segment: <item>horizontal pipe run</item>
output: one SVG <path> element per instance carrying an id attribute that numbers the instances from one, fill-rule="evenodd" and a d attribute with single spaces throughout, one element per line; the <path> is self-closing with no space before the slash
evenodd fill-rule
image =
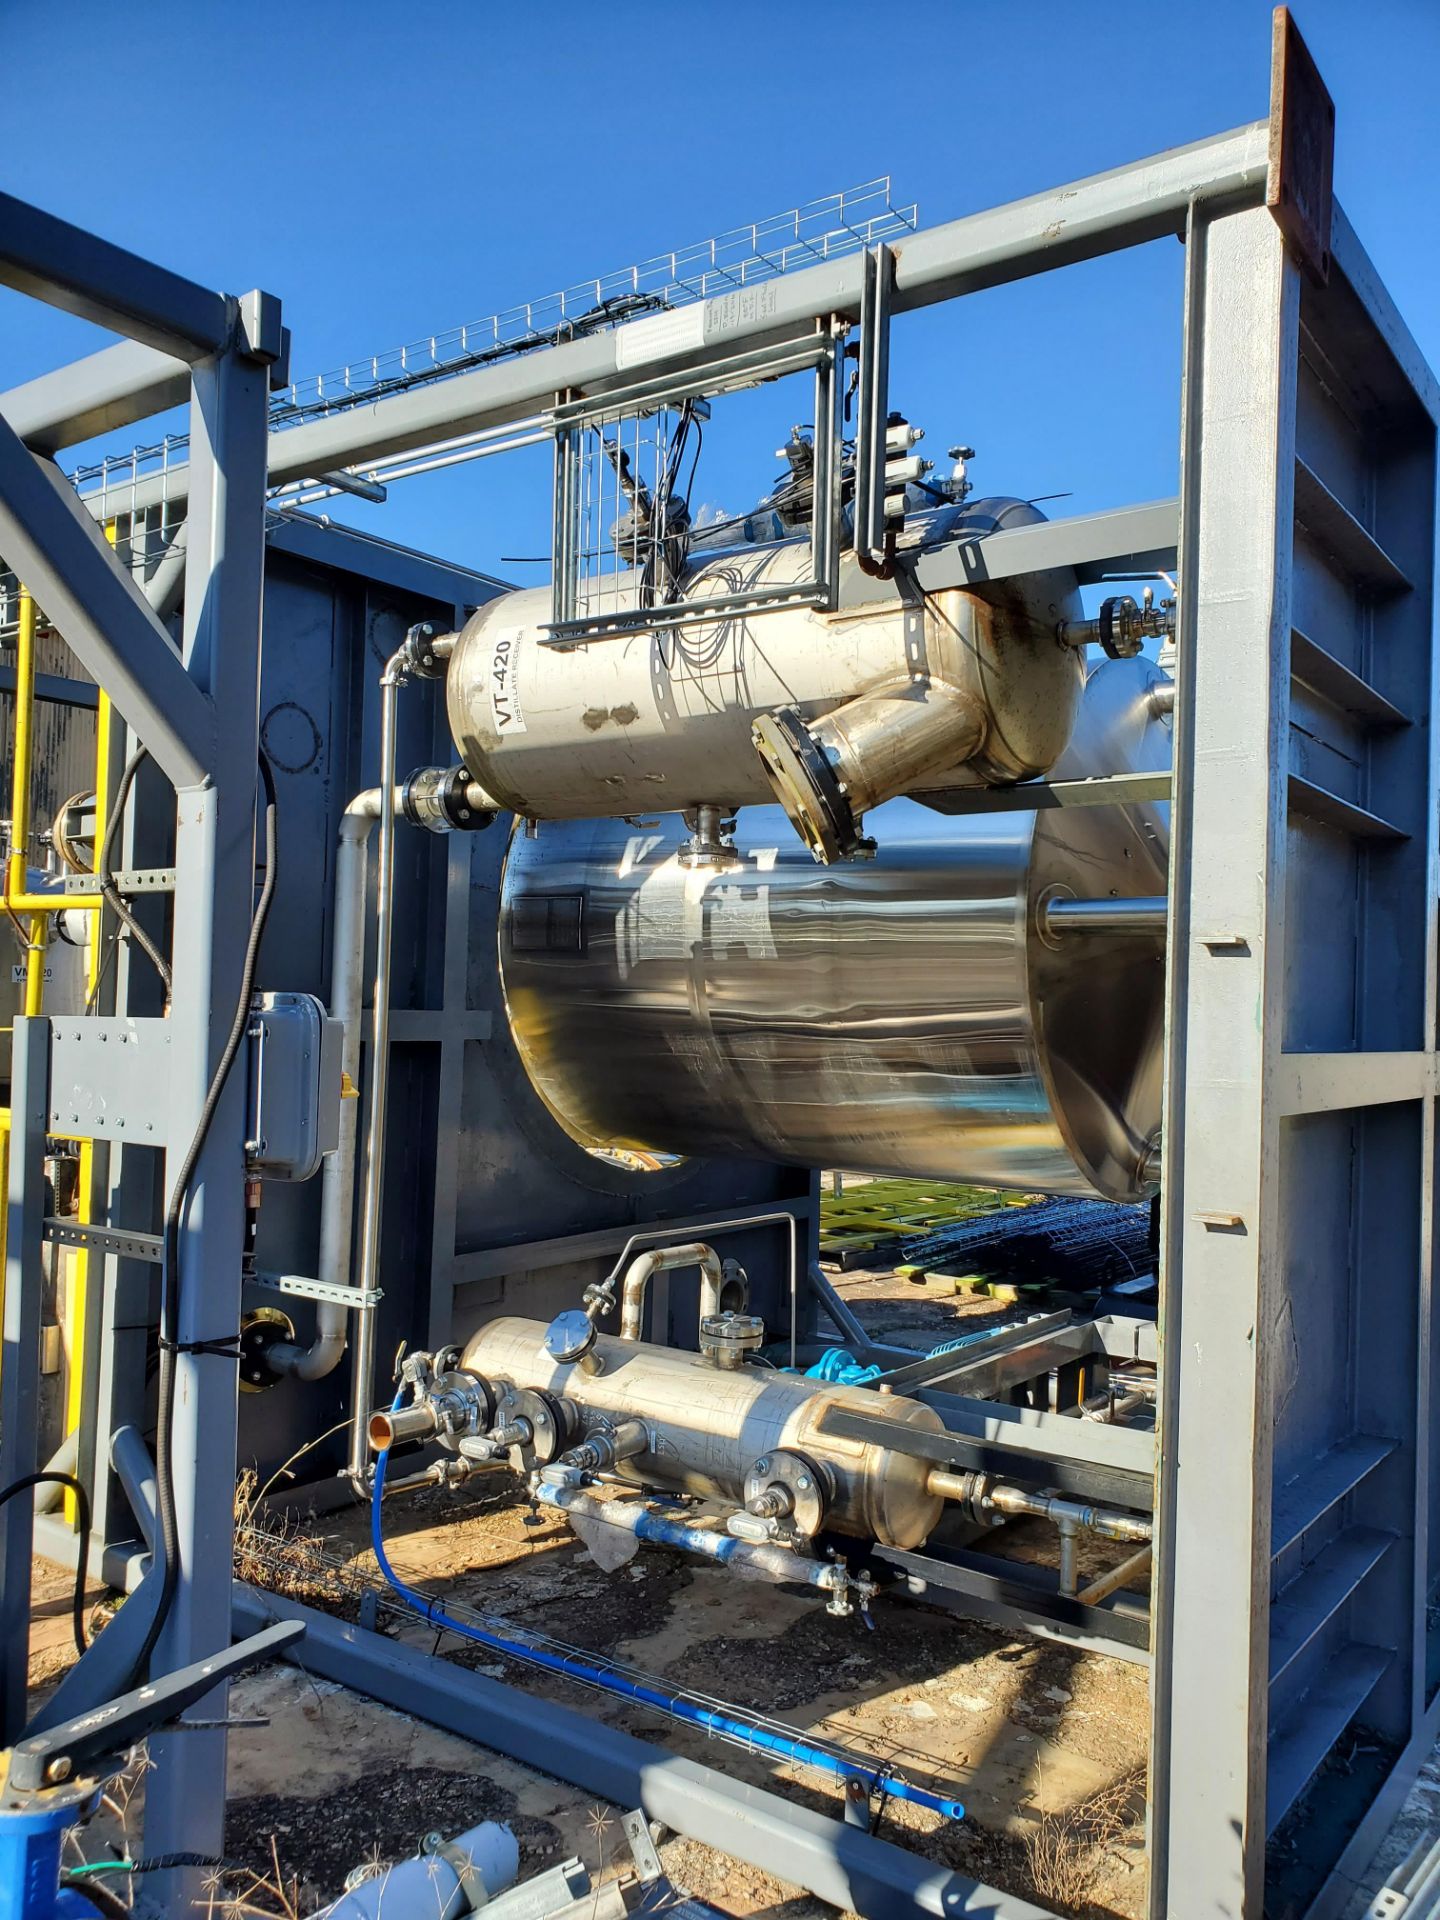
<path id="1" fill-rule="evenodd" d="M 987 1497 L 996 1510 L 1007 1515 L 1044 1518 L 1060 1526 L 1073 1526 L 1110 1540 L 1149 1542 L 1153 1534 L 1153 1522 L 1121 1511 L 1086 1505 L 1057 1496 L 1032 1493 L 1021 1488 L 1002 1486 L 991 1489 Z"/>
<path id="2" fill-rule="evenodd" d="M 399 1443 L 432 1438 L 438 1429 L 438 1414 L 433 1402 L 422 1401 L 399 1409 L 377 1408 L 368 1420 L 368 1434 L 371 1446 L 378 1451 Z"/>
<path id="3" fill-rule="evenodd" d="M 812 1586 L 825 1591 L 843 1591 L 848 1581 L 841 1563 L 816 1561 L 773 1543 L 752 1543 L 714 1529 L 688 1526 L 653 1512 L 643 1500 L 601 1499 L 578 1488 L 541 1485 L 538 1495 L 541 1504 L 558 1508 L 571 1517 L 614 1527 L 646 1543 L 671 1547 L 724 1565 L 740 1567 L 772 1581 Z"/>
<path id="4" fill-rule="evenodd" d="M 812 1767 L 843 1783 L 848 1791 L 856 1781 L 865 1800 L 877 1794 L 921 1806 L 948 1819 L 963 1819 L 964 1807 L 955 1799 L 916 1785 L 884 1765 L 871 1766 L 797 1732 L 764 1724 L 741 1709 L 693 1700 L 672 1689 L 593 1662 L 581 1654 L 517 1638 L 454 1617 L 435 1600 L 409 1587 L 390 1565 L 383 1535 L 382 1512 L 387 1456 L 383 1451 L 376 1460 L 372 1494 L 371 1543 L 379 1570 L 392 1589 L 427 1620 L 504 1655 L 655 1710 L 713 1736 L 772 1756 L 783 1763 Z M 545 1770 L 555 1772 L 553 1759 Z"/>
<path id="5" fill-rule="evenodd" d="M 66 894 L 31 893 L 27 891 L 7 892 L 3 903 L 16 912 L 39 913 L 63 912 L 69 910 L 102 910 L 106 904 L 102 896 L 82 893 Z"/>
<path id="6" fill-rule="evenodd" d="M 1015 1517 L 1035 1517 L 1118 1541 L 1150 1542 L 1154 1533 L 1152 1520 L 1120 1510 L 1034 1492 L 1018 1486 L 988 1482 L 983 1475 L 937 1467 L 931 1469 L 927 1484 L 930 1493 L 980 1511 Z"/>
<path id="7" fill-rule="evenodd" d="M 1269 121 L 1263 120 L 1061 187 L 909 235 L 897 244 L 893 311 L 900 313 L 1184 231 L 1187 210 L 1195 200 L 1262 198 L 1267 178 Z M 617 329 L 534 351 L 269 433 L 269 479 L 272 486 L 435 446 L 440 441 L 525 419 L 568 387 L 594 397 L 610 386 L 634 382 L 618 365 Z M 752 315 L 726 316 L 724 339 L 729 350 L 766 343 L 801 322 L 859 310 L 862 260 L 850 255 L 772 279 Z M 177 464 L 164 473 L 114 483 L 111 492 L 127 512 L 187 496 L 189 467 Z M 86 495 L 86 506 L 103 518 L 107 510 L 103 490 Z"/>
<path id="8" fill-rule="evenodd" d="M 1096 932 L 1119 934 L 1153 934 L 1166 932 L 1168 911 L 1165 896 L 1139 896 L 1130 898 L 1053 898 L 1042 909 L 1046 931 L 1058 935 L 1069 933 Z"/>

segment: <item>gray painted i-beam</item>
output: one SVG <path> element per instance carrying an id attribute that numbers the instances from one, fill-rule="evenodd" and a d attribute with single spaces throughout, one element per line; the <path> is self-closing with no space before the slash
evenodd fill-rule
<path id="1" fill-rule="evenodd" d="M 192 363 L 224 348 L 232 338 L 237 310 L 234 301 L 8 194 L 0 193 L 0 283 Z"/>
<path id="2" fill-rule="evenodd" d="M 616 1804 L 642 1807 L 648 1818 L 871 1920 L 899 1920 L 909 1914 L 994 1920 L 1053 1920 L 1047 1911 L 921 1858 L 864 1831 L 602 1724 L 591 1717 L 277 1596 L 235 1582 L 234 1627 L 244 1635 L 280 1620 L 303 1620 L 307 1632 L 292 1658 L 305 1673 L 339 1682 L 373 1699 L 567 1781 Z"/>
<path id="3" fill-rule="evenodd" d="M 121 428 L 187 402 L 190 390 L 190 368 L 174 356 L 128 339 L 0 394 L 0 412 L 19 437 L 37 453 L 54 454 L 63 448 Z"/>
<path id="4" fill-rule="evenodd" d="M 205 779 L 215 737 L 214 708 L 187 674 L 170 638 L 68 482 L 53 463 L 30 452 L 6 421 L 0 418 L 0 550 L 95 681 L 106 686 L 121 712 L 177 787 L 196 786 Z"/>
<path id="5" fill-rule="evenodd" d="M 959 586 L 980 586 L 1056 568 L 1072 568 L 1082 582 L 1094 583 L 1106 578 L 1132 578 L 1174 568 L 1180 503 L 1173 499 L 1013 527 L 959 540 L 913 555 L 913 579 L 924 592 L 934 594 Z M 858 568 L 846 571 L 841 602 L 844 611 L 898 600 L 896 579 L 862 573 Z"/>
<path id="6" fill-rule="evenodd" d="M 1282 1023 L 1284 782 L 1273 741 L 1285 738 L 1289 647 L 1289 539 L 1299 283 L 1275 222 L 1259 210 L 1193 221 L 1186 262 L 1186 404 L 1183 427 L 1176 833 L 1172 846 L 1165 1140 L 1182 1144 L 1166 1161 L 1161 1313 L 1165 1356 L 1156 1551 L 1152 1768 L 1151 1911 L 1156 1920 L 1261 1912 L 1265 1865 L 1266 1605 L 1269 1596 L 1272 1421 L 1266 1397 L 1273 1339 L 1280 1190 L 1278 1122 L 1271 1094 Z M 1178 1464 L 1204 1455 L 1205 1469 L 1177 1487 Z M 1215 1231 L 1208 1210 L 1223 1208 L 1239 1228 Z M 1221 927 L 1242 945 L 1222 948 L 1203 938 Z"/>
<path id="7" fill-rule="evenodd" d="M 228 1639 L 237 1465 L 238 1370 L 233 1356 L 210 1344 L 233 1334 L 241 1322 L 245 1220 L 245 1072 L 237 1067 L 214 1102 L 209 1091 L 240 997 L 254 898 L 268 372 L 259 360 L 234 348 L 194 369 L 190 428 L 196 494 L 186 533 L 186 589 L 182 644 L 185 673 L 225 722 L 215 730 L 204 789 L 177 794 L 173 955 L 171 1123 L 175 1139 L 189 1141 L 214 1112 L 189 1185 L 179 1237 L 174 1412 L 171 1428 L 176 1531 L 181 1547 L 175 1596 L 156 1648 L 156 1671 L 174 1671 L 214 1653 Z M 151 1739 L 145 1815 L 146 1848 L 154 1854 L 223 1853 L 226 1756 L 223 1685 L 205 1731 L 166 1732 Z M 176 1912 L 200 1903 L 203 1876 L 192 1866 L 155 1875 L 155 1896 Z M 167 1202 L 173 1202 L 183 1155 L 170 1152 L 165 1168 Z M 259 319 L 278 332 L 278 303 Z"/>
<path id="8" fill-rule="evenodd" d="M 44 1168 L 51 1025 L 42 1018 L 16 1017 L 13 1022 L 10 1139 L 9 1144 L 3 1308 L 3 1361 L 0 1365 L 0 1483 L 7 1487 L 37 1470 L 43 1270 Z M 33 1499 L 25 1495 L 6 1500 L 0 1515 L 0 1747 L 14 1745 L 26 1720 L 30 1639 L 33 1519 Z"/>

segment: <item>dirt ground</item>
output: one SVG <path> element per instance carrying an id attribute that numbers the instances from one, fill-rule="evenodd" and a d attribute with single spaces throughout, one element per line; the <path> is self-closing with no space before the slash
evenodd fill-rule
<path id="1" fill-rule="evenodd" d="M 912 1780 L 957 1795 L 968 1811 L 958 1824 L 892 1800 L 882 1812 L 879 1831 L 960 1872 L 1063 1912 L 1140 1920 L 1145 1881 L 1141 1826 L 1148 1695 L 1144 1668 L 997 1631 L 912 1602 L 880 1601 L 870 1632 L 858 1617 L 832 1619 L 819 1598 L 739 1580 L 720 1569 L 647 1548 L 617 1573 L 602 1573 L 562 1521 L 529 1513 L 504 1475 L 452 1494 L 426 1493 L 386 1502 L 387 1529 L 396 1570 L 431 1593 L 770 1715 L 897 1767 Z M 232 1690 L 232 1718 L 266 1722 L 233 1731 L 226 1858 L 258 1875 L 271 1869 L 271 1840 L 299 1912 L 335 1897 L 354 1865 L 404 1856 L 431 1829 L 453 1833 L 483 1818 L 509 1819 L 521 1844 L 523 1873 L 578 1855 L 595 1872 L 616 1872 L 628 1859 L 617 1812 L 543 1775 L 283 1667 L 247 1678 Z M 840 1811 L 834 1787 L 816 1772 L 787 1769 L 447 1634 L 438 1643 L 440 1653 L 810 1805 Z M 983 1298 L 940 1298 L 895 1276 L 854 1272 L 834 1277 L 873 1337 L 924 1348 L 956 1330 L 1016 1317 Z M 832 1910 L 703 1846 L 671 1837 L 661 1856 L 676 1884 L 737 1916 L 772 1914 L 794 1920 Z M 304 1522 L 357 1577 L 374 1579 L 366 1514 L 355 1508 Z M 63 1578 L 47 1592 L 33 1678 L 53 1678 L 68 1640 Z M 82 1841 L 88 1859 L 124 1837 L 100 1827 Z M 435 1628 L 407 1619 L 400 1636 L 434 1648 Z M 1033 1540 L 1016 1528 L 1016 1552 L 1044 1550 L 1044 1530 L 1032 1522 Z"/>

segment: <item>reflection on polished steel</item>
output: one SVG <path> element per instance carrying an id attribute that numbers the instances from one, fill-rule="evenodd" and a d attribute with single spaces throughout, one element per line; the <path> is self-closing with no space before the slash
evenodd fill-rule
<path id="1" fill-rule="evenodd" d="M 903 1548 L 919 1546 L 941 1517 L 942 1497 L 930 1490 L 931 1463 L 870 1439 L 846 1439 L 827 1430 L 826 1416 L 833 1411 L 874 1414 L 878 1404 L 869 1389 L 837 1385 L 758 1366 L 719 1370 L 698 1353 L 600 1334 L 588 1356 L 598 1363 L 592 1372 L 547 1350 L 545 1323 L 508 1316 L 485 1325 L 464 1348 L 462 1366 L 492 1383 L 558 1394 L 609 1425 L 641 1420 L 650 1439 L 644 1455 L 615 1462 L 613 1472 L 621 1481 L 743 1501 L 746 1477 L 756 1463 L 782 1450 L 819 1465 L 828 1489 L 826 1521 L 835 1530 Z M 938 1413 L 922 1402 L 895 1394 L 878 1403 L 886 1419 L 929 1435 L 943 1430 Z"/>
<path id="2" fill-rule="evenodd" d="M 547 821 L 715 806 L 771 805 L 789 786 L 758 753 L 751 728 L 784 709 L 814 733 L 862 805 L 902 792 L 1023 780 L 1051 768 L 1071 737 L 1084 683 L 1081 656 L 1055 643 L 1056 627 L 1082 610 L 1073 570 L 1063 568 L 914 596 L 896 579 L 859 605 L 828 612 L 803 605 L 748 618 L 730 615 L 677 633 L 660 627 L 579 648 L 552 645 L 550 586 L 519 590 L 487 602 L 469 619 L 450 653 L 445 694 L 450 725 L 463 761 L 480 787 L 506 809 Z M 726 592 L 786 588 L 809 572 L 809 542 L 786 541 L 698 556 L 686 580 L 685 596 L 704 601 Z M 915 523 L 929 547 L 981 542 L 991 533 L 1044 521 L 1033 504 L 997 497 L 931 513 Z M 617 605 L 639 605 L 641 575 L 610 575 Z M 853 553 L 840 566 L 843 582 L 859 574 Z"/>
<path id="3" fill-rule="evenodd" d="M 1135 1200 L 1154 1188 L 1160 1111 L 1164 928 L 1049 927 L 1052 901 L 1144 898 L 1147 909 L 1167 888 L 1168 808 L 1157 803 L 947 816 L 902 799 L 869 816 L 882 850 L 876 860 L 816 868 L 777 808 L 742 810 L 731 870 L 694 870 L 679 863 L 679 823 L 548 822 L 512 843 L 505 880 L 500 953 L 512 1027 L 532 1081 L 562 1125 L 586 1146 L 700 1154 L 758 1154 L 796 1163 L 964 1180 L 1014 1189 Z M 1149 696 L 1163 676 L 1149 660 L 1107 662 L 1090 677 L 1074 739 L 1057 778 L 1168 767 L 1171 725 Z"/>

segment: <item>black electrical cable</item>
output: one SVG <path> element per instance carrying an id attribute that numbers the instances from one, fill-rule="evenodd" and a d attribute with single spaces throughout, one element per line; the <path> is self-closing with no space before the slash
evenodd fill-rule
<path id="1" fill-rule="evenodd" d="M 140 746 L 127 761 L 118 784 L 97 863 L 96 876 L 102 896 L 154 965 L 163 983 L 167 1005 L 172 991 L 172 978 L 170 966 L 122 898 L 112 878 L 112 861 L 131 787 L 142 763 L 149 757 L 147 748 Z M 94 991 L 98 993 L 99 979 L 98 974 Z"/>
<path id="2" fill-rule="evenodd" d="M 69 1490 L 75 1498 L 79 1525 L 79 1547 L 72 1604 L 74 1638 L 78 1654 L 87 1652 L 85 1625 L 86 1552 L 91 1524 L 89 1499 L 86 1489 L 78 1479 L 67 1473 L 51 1470 L 42 1470 L 22 1476 L 0 1492 L 0 1507 L 22 1492 L 43 1484 L 57 1484 Z"/>
<path id="3" fill-rule="evenodd" d="M 276 789 L 268 760 L 262 752 L 258 766 L 265 791 L 265 874 L 251 922 L 233 1023 L 214 1073 L 191 1144 L 174 1182 L 163 1232 L 159 1374 L 156 1437 L 156 1510 L 163 1555 L 163 1576 L 158 1606 L 131 1669 L 132 1681 L 143 1673 L 162 1632 L 173 1603 L 179 1572 L 178 1521 L 175 1508 L 172 1442 L 177 1356 L 181 1351 L 206 1352 L 238 1360 L 237 1335 L 213 1341 L 178 1343 L 180 1227 L 188 1190 L 247 1028 L 259 949 L 274 892 L 278 868 Z"/>

